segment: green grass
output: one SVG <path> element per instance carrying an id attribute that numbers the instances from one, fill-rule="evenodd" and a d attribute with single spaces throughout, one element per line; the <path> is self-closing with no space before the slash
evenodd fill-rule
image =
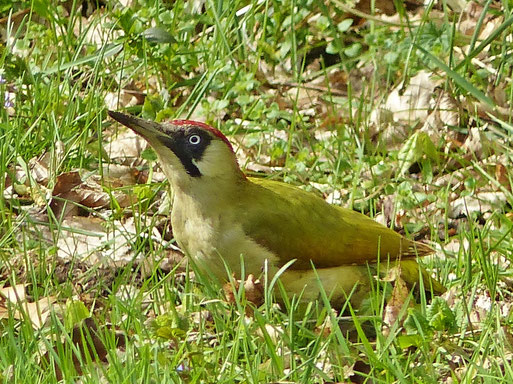
<path id="1" fill-rule="evenodd" d="M 82 19 L 79 2 L 29 1 L 9 1 L 0 7 L 4 40 L 0 43 L 0 93 L 8 96 L 0 117 L 0 288 L 25 283 L 29 303 L 50 297 L 56 300 L 44 325 L 36 329 L 27 310 L 17 311 L 0 297 L 0 382 L 52 383 L 58 381 L 107 382 L 344 382 L 353 368 L 360 382 L 477 382 L 513 382 L 512 359 L 512 239 L 512 101 L 510 40 L 512 16 L 508 3 L 487 8 L 486 16 L 504 16 L 488 39 L 458 32 L 459 15 L 443 5 L 440 10 L 427 7 L 419 21 L 401 8 L 399 21 L 384 23 L 371 16 L 365 24 L 347 23 L 345 4 L 315 1 L 270 2 L 206 1 L 200 11 L 190 2 L 140 1 L 129 8 L 113 2 Z M 436 257 L 423 261 L 452 292 L 432 302 L 422 295 L 414 308 L 401 308 L 407 319 L 394 325 L 387 336 L 381 332 L 386 282 L 377 282 L 366 315 L 347 309 L 341 316 L 327 308 L 327 298 L 302 309 L 295 297 L 279 309 L 266 290 L 264 305 L 245 318 L 245 294 L 241 289 L 234 304 L 225 303 L 221 289 L 202 276 L 190 277 L 181 265 L 164 268 L 157 263 L 169 256 L 172 239 L 164 207 L 168 184 L 152 180 L 154 162 L 151 152 L 144 153 L 145 162 L 126 165 L 130 171 L 149 178 L 136 185 L 112 185 L 105 171 L 119 160 L 111 158 L 107 144 L 116 138 L 118 128 L 107 117 L 106 95 L 123 95 L 126 88 L 145 93 L 144 101 L 127 107 L 126 111 L 159 121 L 175 117 L 199 119 L 216 127 L 242 146 L 248 173 L 255 173 L 255 163 L 274 167 L 274 177 L 325 195 L 341 190 L 339 203 L 373 216 L 390 209 L 393 223 L 409 235 L 434 242 L 439 250 Z M 128 244 L 128 261 L 120 266 L 104 260 L 90 265 L 77 256 L 65 261 L 60 258 L 63 237 L 97 232 L 65 221 L 51 209 L 62 197 L 50 195 L 61 174 L 78 169 L 82 177 L 98 176 L 99 190 L 110 196 L 105 207 L 70 202 L 83 217 L 95 217 L 106 232 L 121 227 L 122 236 L 111 238 L 97 254 Z M 445 126 L 437 140 L 419 132 L 425 119 L 402 123 L 405 137 L 388 137 L 386 126 L 396 126 L 386 115 L 376 127 L 374 111 L 403 80 L 406 85 L 423 69 L 438 79 L 437 91 L 457 101 L 458 124 Z M 486 212 L 452 217 L 450 211 L 456 198 L 478 196 L 481 191 L 501 192 L 506 203 L 493 205 Z M 478 128 L 483 154 L 476 154 L 460 145 L 472 134 L 471 128 Z M 47 175 L 43 183 L 31 169 L 36 161 L 45 164 Z M 30 10 L 23 16 L 8 20 L 10 10 Z M 137 198 L 121 204 L 120 193 Z M 311 101 L 298 84 L 310 90 Z M 133 218 L 133 232 L 126 229 Z M 491 23 L 483 17 L 475 23 Z M 123 101 L 115 109 L 125 109 Z M 453 243 L 467 245 L 455 249 Z M 438 183 L 445 176 L 450 182 Z"/>

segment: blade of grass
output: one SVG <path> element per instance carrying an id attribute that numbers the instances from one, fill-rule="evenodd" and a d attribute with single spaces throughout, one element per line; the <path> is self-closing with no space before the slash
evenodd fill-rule
<path id="1" fill-rule="evenodd" d="M 445 72 L 454 82 L 473 96 L 480 101 L 485 103 L 492 107 L 495 107 L 495 103 L 487 96 L 481 91 L 474 86 L 467 80 L 455 71 L 450 68 L 443 62 L 435 56 L 419 45 L 415 44 L 416 48 L 424 53 L 434 64 Z"/>

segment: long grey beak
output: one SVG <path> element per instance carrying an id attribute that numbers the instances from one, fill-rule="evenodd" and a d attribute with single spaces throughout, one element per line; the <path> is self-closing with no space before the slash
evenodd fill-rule
<path id="1" fill-rule="evenodd" d="M 154 122 L 138 118 L 134 116 L 125 114 L 118 112 L 109 110 L 108 112 L 109 116 L 115 120 L 131 129 L 142 136 L 147 140 L 158 135 L 161 131 L 159 124 Z"/>

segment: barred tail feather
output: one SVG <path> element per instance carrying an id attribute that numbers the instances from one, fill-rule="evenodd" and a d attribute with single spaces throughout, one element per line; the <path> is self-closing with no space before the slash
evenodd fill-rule
<path id="1" fill-rule="evenodd" d="M 413 257 L 423 257 L 432 254 L 436 251 L 427 244 L 413 241 L 407 241 L 406 246 L 401 252 L 401 256 L 406 258 Z"/>

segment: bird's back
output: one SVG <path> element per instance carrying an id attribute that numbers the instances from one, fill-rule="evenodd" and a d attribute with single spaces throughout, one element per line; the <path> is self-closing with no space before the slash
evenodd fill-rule
<path id="1" fill-rule="evenodd" d="M 249 178 L 248 189 L 238 203 L 242 205 L 250 204 L 260 209 L 241 210 L 242 227 L 248 236 L 274 253 L 283 264 L 292 259 L 297 259 L 290 269 L 311 269 L 311 262 L 318 268 L 327 268 L 345 265 L 363 264 L 389 258 L 394 261 L 399 258 L 405 259 L 432 253 L 432 249 L 426 245 L 408 240 L 399 234 L 358 212 L 328 204 L 322 199 L 310 193 L 284 183 L 265 179 Z"/>

